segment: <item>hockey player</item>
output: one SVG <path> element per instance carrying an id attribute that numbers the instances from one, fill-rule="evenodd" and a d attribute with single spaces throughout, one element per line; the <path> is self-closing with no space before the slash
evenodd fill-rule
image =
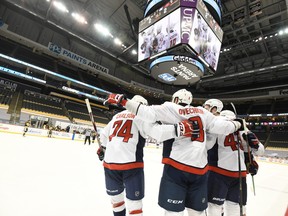
<path id="1" fill-rule="evenodd" d="M 31 121 L 29 120 L 25 122 L 24 128 L 23 137 L 25 137 L 25 136 L 28 131 L 29 126 L 31 125 Z"/>
<path id="2" fill-rule="evenodd" d="M 47 126 L 49 127 L 48 130 L 48 138 L 52 138 L 53 127 L 50 125 L 51 126 Z"/>
<path id="3" fill-rule="evenodd" d="M 240 140 L 240 136 L 239 132 L 235 132 L 228 135 L 222 134 L 215 135 L 211 134 L 208 135 L 208 146 L 214 146 L 208 152 L 208 160 L 210 173 L 208 179 L 208 216 L 221 216 L 223 207 L 225 200 L 224 215 L 231 216 L 239 216 L 240 209 L 239 204 L 240 189 L 239 174 L 239 166 L 238 162 L 240 161 L 241 173 L 241 178 L 243 190 L 243 192 L 246 188 L 246 167 L 244 161 L 244 153 L 243 149 L 242 144 L 237 142 Z M 220 113 L 220 118 L 224 117 L 228 120 L 235 120 L 236 116 L 231 110 L 225 110 Z M 240 159 L 238 159 L 238 149 L 240 145 Z"/>
<path id="4" fill-rule="evenodd" d="M 214 115 L 217 116 L 219 116 L 221 111 L 222 111 L 223 107 L 223 105 L 222 101 L 221 101 L 217 99 L 211 99 L 207 100 L 204 104 L 203 107 Z"/>
<path id="5" fill-rule="evenodd" d="M 258 164 L 254 158 L 254 155 L 260 156 L 264 154 L 265 151 L 264 146 L 259 140 L 253 132 L 244 127 L 246 130 L 241 132 L 242 136 L 240 137 L 243 144 L 244 151 L 244 155 L 247 172 L 249 175 L 250 173 L 252 177 L 257 174 L 259 168 Z M 248 194 L 247 191 L 247 187 L 244 187 L 243 194 L 243 216 L 247 216 L 246 215 L 247 208 L 246 207 Z"/>
<path id="6" fill-rule="evenodd" d="M 91 129 L 86 129 L 85 131 L 85 135 L 84 146 L 88 140 L 89 146 L 91 143 Z"/>
<path id="7" fill-rule="evenodd" d="M 144 106 L 132 100 L 127 100 L 124 95 L 116 94 L 110 94 L 107 102 L 111 104 L 117 104 L 123 106 L 128 110 L 137 115 L 137 117 L 149 122 L 153 122 L 160 121 L 167 124 L 174 124 L 180 121 L 187 120 L 192 123 L 193 132 L 198 131 L 198 134 L 187 137 L 179 137 L 170 140 L 170 143 L 163 144 L 163 157 L 164 169 L 160 187 L 158 204 L 165 209 L 165 216 L 182 216 L 186 207 L 189 216 L 200 215 L 205 215 L 204 211 L 207 207 L 207 173 L 208 169 L 207 162 L 206 137 L 206 131 L 208 130 L 213 133 L 227 135 L 236 131 L 241 128 L 241 120 L 237 121 L 227 121 L 216 117 L 202 107 L 196 107 L 190 106 L 192 99 L 192 94 L 185 89 L 181 89 L 173 94 L 172 98 L 172 102 L 166 102 L 162 105 L 148 106 Z"/>
<path id="8" fill-rule="evenodd" d="M 97 152 L 100 160 L 104 160 L 103 166 L 104 165 L 106 188 L 107 194 L 110 196 L 113 209 L 114 216 L 126 216 L 126 207 L 130 216 L 142 216 L 142 200 L 144 196 L 144 181 L 143 158 L 143 148 L 145 145 L 145 139 L 148 135 L 153 138 L 161 142 L 165 139 L 170 139 L 179 136 L 191 136 L 191 127 L 187 122 L 189 121 L 184 121 L 174 125 L 157 125 L 144 122 L 129 111 L 125 110 L 117 114 L 116 114 L 100 134 L 101 146 Z M 135 103 L 148 104 L 146 99 L 136 94 L 132 99 Z M 124 187 L 126 194 L 126 206 L 124 200 Z"/>
<path id="9" fill-rule="evenodd" d="M 264 152 L 264 147 L 257 138 L 253 132 L 247 130 L 245 131 L 241 131 L 240 134 L 241 136 L 239 138 L 243 144 L 244 155 L 247 172 L 254 176 L 257 172 L 258 168 L 258 163 L 253 159 L 253 155 L 251 151 L 251 156 L 252 160 L 249 161 L 248 156 L 248 150 L 246 140 L 251 148 L 256 155 L 262 155 Z M 217 140 L 217 134 L 215 140 L 212 133 L 207 135 L 209 141 L 207 143 L 207 148 L 209 149 L 214 148 L 208 152 L 209 165 L 213 171 L 210 172 L 217 172 L 215 168 L 215 164 L 218 164 L 218 161 L 221 161 L 221 154 L 225 159 L 229 153 L 226 148 L 219 144 L 219 140 Z M 215 199 L 214 194 L 216 190 L 210 189 L 213 188 L 217 190 L 218 187 L 217 182 L 215 185 L 214 181 L 219 182 L 218 180 L 214 178 L 214 174 L 212 173 L 208 178 L 208 187 L 209 185 L 208 194 L 208 215 L 220 215 L 223 210 L 223 206 L 221 205 L 214 204 L 215 201 L 210 199 Z M 204 103 L 203 107 L 209 111 L 216 116 L 219 116 L 221 111 L 223 108 L 223 104 L 220 100 L 216 99 L 209 99 Z M 247 200 L 247 187 L 245 182 L 242 183 L 245 184 L 243 188 L 243 211 L 245 216 L 246 209 L 245 207 Z M 230 110 L 227 114 L 234 117 L 234 115 Z M 235 159 L 239 156 L 236 157 L 235 153 L 231 152 L 230 156 L 231 158 L 234 153 Z M 229 206 L 229 201 L 225 204 Z M 226 111 L 221 114 L 225 115 Z M 236 163 L 234 167 L 237 167 Z M 218 172 L 221 175 L 222 172 Z M 228 215 L 231 213 L 227 213 Z"/>
<path id="10" fill-rule="evenodd" d="M 94 143 L 96 138 L 96 136 L 98 136 L 97 132 L 94 130 L 91 132 L 92 139 L 92 143 Z"/>

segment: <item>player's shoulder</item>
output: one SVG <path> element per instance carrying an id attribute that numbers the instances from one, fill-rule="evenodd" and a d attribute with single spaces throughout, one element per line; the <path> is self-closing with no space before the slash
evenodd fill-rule
<path id="1" fill-rule="evenodd" d="M 114 121 L 115 119 L 126 118 L 124 119 L 129 118 L 135 118 L 135 114 L 132 113 L 127 110 L 124 110 L 114 115 L 113 117 Z"/>

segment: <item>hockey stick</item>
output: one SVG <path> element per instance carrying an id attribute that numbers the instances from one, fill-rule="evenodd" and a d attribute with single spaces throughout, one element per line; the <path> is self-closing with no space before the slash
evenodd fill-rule
<path id="1" fill-rule="evenodd" d="M 90 118 L 91 121 L 93 126 L 96 133 L 96 136 L 99 147 L 101 147 L 101 143 L 99 135 L 97 129 L 96 123 L 95 123 L 92 111 L 90 104 L 89 99 L 86 98 L 85 101 L 88 111 Z"/>
<path id="2" fill-rule="evenodd" d="M 250 147 L 248 142 L 248 138 L 249 137 L 245 136 L 245 141 L 247 146 L 248 156 L 249 161 L 250 165 L 252 163 L 252 159 Z M 255 185 L 254 181 L 254 177 L 255 176 L 251 175 L 252 179 L 252 183 L 254 196 L 256 195 Z M 236 115 L 237 117 L 237 112 L 235 107 L 233 103 L 231 101 L 231 104 L 233 108 Z M 246 134 L 248 130 L 245 123 L 246 123 L 244 120 L 244 131 Z"/>
<path id="3" fill-rule="evenodd" d="M 240 216 L 244 215 L 243 214 L 243 193 L 242 180 L 241 169 L 241 165 L 240 148 L 240 141 L 237 133 L 236 135 L 237 139 L 238 155 L 238 166 L 239 180 L 239 184 L 240 200 L 239 204 L 240 206 Z M 232 102 L 230 103 L 233 108 L 235 114 L 237 117 L 237 112 L 235 107 L 233 103 Z"/>

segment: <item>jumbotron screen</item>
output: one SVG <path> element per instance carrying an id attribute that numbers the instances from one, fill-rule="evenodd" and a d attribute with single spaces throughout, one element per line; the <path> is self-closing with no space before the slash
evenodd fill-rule
<path id="1" fill-rule="evenodd" d="M 197 54 L 201 56 L 209 65 L 211 67 L 216 71 L 220 54 L 221 44 L 220 40 L 218 38 L 208 25 L 200 13 L 196 10 L 195 11 L 195 12 L 193 20 L 193 25 L 188 44 L 189 44 L 189 46 L 195 50 Z"/>
<path id="2" fill-rule="evenodd" d="M 194 50 L 194 54 L 201 57 L 200 60 L 209 65 L 209 67 L 216 71 L 218 63 L 223 36 L 223 32 L 219 25 L 213 18 L 207 9 L 203 1 L 199 0 L 193 3 L 182 0 L 180 0 L 180 7 L 162 18 L 162 19 L 157 20 L 154 15 L 151 15 L 140 22 L 142 24 L 139 35 L 138 50 L 138 61 L 140 62 L 150 58 L 168 49 L 172 49 L 176 46 L 181 44 L 188 46 Z M 148 25 L 149 21 L 151 21 L 150 26 Z M 158 14 L 162 15 L 164 14 L 160 13 Z"/>
<path id="3" fill-rule="evenodd" d="M 154 24 L 150 26 L 141 32 L 139 34 L 138 39 L 139 37 L 138 48 L 138 61 L 142 61 L 146 59 L 164 51 L 176 45 L 181 43 L 181 37 L 180 26 L 181 28 L 180 19 L 180 8 L 179 8 Z"/>

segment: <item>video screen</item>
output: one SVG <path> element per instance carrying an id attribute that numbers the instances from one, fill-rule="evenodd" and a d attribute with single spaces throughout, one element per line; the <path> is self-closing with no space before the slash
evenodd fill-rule
<path id="1" fill-rule="evenodd" d="M 159 20 L 161 19 L 168 14 L 169 14 L 173 11 L 180 6 L 180 0 L 172 0 L 166 3 L 166 4 L 159 8 L 151 14 L 139 22 L 139 32 L 143 31 L 144 29 L 153 24 Z"/>
<path id="2" fill-rule="evenodd" d="M 210 27 L 214 32 L 221 42 L 222 42 L 223 34 L 223 32 L 221 28 L 217 22 L 215 20 L 209 11 L 205 4 L 203 0 L 198 0 L 197 3 L 197 9 L 204 18 Z"/>
<path id="3" fill-rule="evenodd" d="M 178 9 L 173 12 L 157 22 L 143 31 L 139 33 L 138 38 L 138 61 L 142 61 L 174 46 L 181 43 L 181 38 L 180 25 L 181 27 L 180 18 L 180 9 Z"/>
<path id="4" fill-rule="evenodd" d="M 207 63 L 216 71 L 220 54 L 221 44 L 220 40 L 218 38 L 208 25 L 200 13 L 196 10 L 195 11 L 193 22 L 192 29 L 189 40 L 189 44 L 206 62 Z"/>

